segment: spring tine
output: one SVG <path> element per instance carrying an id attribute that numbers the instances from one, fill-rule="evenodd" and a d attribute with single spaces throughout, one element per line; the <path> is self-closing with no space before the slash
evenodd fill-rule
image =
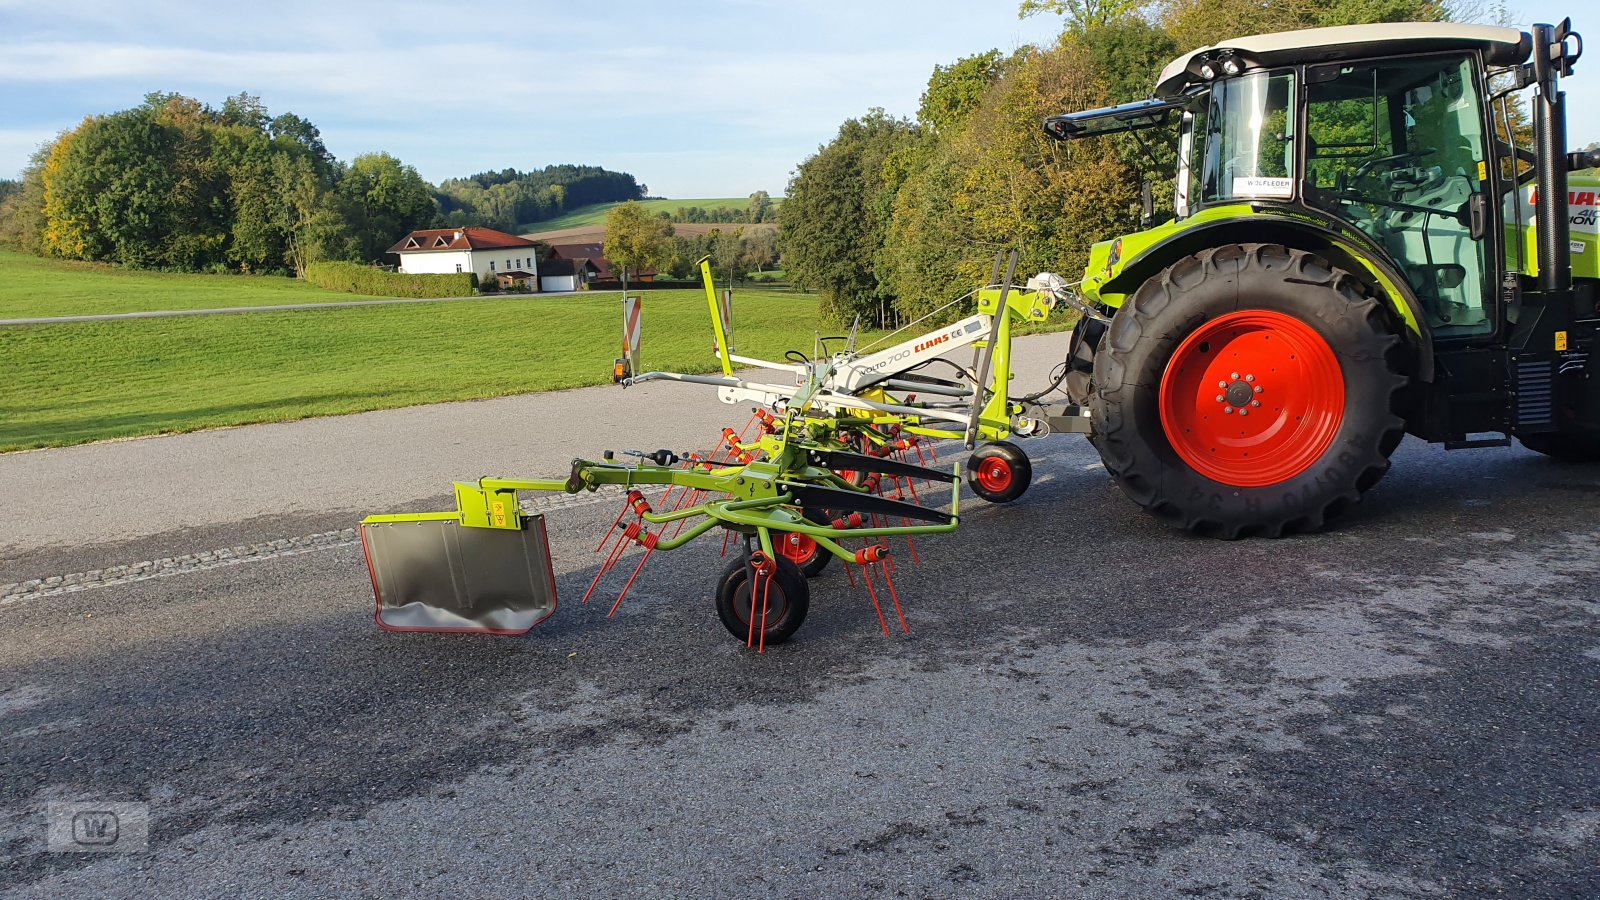
<path id="1" fill-rule="evenodd" d="M 588 589 L 580 601 L 580 605 L 586 604 L 601 580 L 611 569 L 621 554 L 626 540 L 626 531 L 624 530 L 617 535 L 617 541 L 597 572 Z"/>
<path id="2" fill-rule="evenodd" d="M 738 435 L 738 441 L 742 444 L 751 425 L 755 423 L 759 418 L 759 414 L 753 411 L 751 416 L 744 427 L 740 431 Z"/>
<path id="3" fill-rule="evenodd" d="M 767 615 L 771 583 L 776 573 L 776 569 L 772 574 L 767 576 L 764 581 L 762 591 L 761 630 L 757 648 L 759 653 L 764 653 L 764 640 L 767 623 Z M 753 601 L 754 596 L 752 593 L 752 622 L 754 619 Z"/>
<path id="4" fill-rule="evenodd" d="M 871 601 L 878 616 L 883 633 L 886 637 L 890 633 L 877 596 L 870 574 L 870 565 L 862 565 L 863 578 L 866 583 Z"/>
<path id="5" fill-rule="evenodd" d="M 720 556 L 725 558 L 728 548 L 729 542 L 733 533 L 725 529 L 724 532 L 724 540 Z"/>
<path id="6" fill-rule="evenodd" d="M 652 544 L 647 546 L 639 562 L 608 613 L 608 618 L 614 615 L 636 579 L 656 547 Z"/>
<path id="7" fill-rule="evenodd" d="M 912 536 L 906 534 L 906 541 L 911 561 L 915 565 L 921 565 L 917 555 L 912 537 Z"/>
<path id="8" fill-rule="evenodd" d="M 699 503 L 706 493 L 702 490 L 697 490 L 691 495 L 686 492 L 686 496 L 692 497 L 686 502 L 681 504 L 677 509 L 681 509 Z M 688 519 L 684 518 L 677 521 L 673 536 L 675 537 L 682 532 L 682 530 Z M 725 537 L 724 548 L 724 555 L 726 551 L 726 539 Z"/>
<path id="9" fill-rule="evenodd" d="M 750 579 L 750 608 L 747 632 L 747 648 L 754 646 L 755 638 L 755 601 L 756 593 L 759 588 L 760 568 L 752 566 Z"/>
<path id="10" fill-rule="evenodd" d="M 903 633 L 909 633 L 909 628 L 901 607 L 890 569 L 886 567 L 883 570 L 883 575 L 889 590 L 893 604 L 901 625 Z"/>
<path id="11" fill-rule="evenodd" d="M 607 530 L 595 552 L 598 553 L 602 552 L 605 545 L 611 538 L 612 534 L 628 511 L 631 506 L 625 498 L 622 506 L 612 526 Z"/>

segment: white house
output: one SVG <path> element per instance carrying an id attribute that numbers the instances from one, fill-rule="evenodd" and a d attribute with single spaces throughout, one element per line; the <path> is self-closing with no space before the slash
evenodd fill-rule
<path id="1" fill-rule="evenodd" d="M 529 279 L 536 286 L 538 282 L 537 244 L 524 238 L 480 226 L 467 226 L 458 228 L 414 230 L 387 251 L 399 255 L 398 271 L 409 274 L 446 274 L 474 272 L 482 282 L 509 274 L 519 279 Z"/>

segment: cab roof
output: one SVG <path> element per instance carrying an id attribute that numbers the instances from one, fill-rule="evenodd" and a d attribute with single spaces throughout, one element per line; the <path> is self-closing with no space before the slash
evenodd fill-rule
<path id="1" fill-rule="evenodd" d="M 1432 23 L 1394 23 L 1309 29 L 1243 37 L 1195 50 L 1169 63 L 1158 77 L 1154 96 L 1165 98 L 1178 96 L 1190 85 L 1210 80 L 1200 75 L 1201 66 L 1229 57 L 1239 60 L 1244 70 L 1301 63 L 1318 63 L 1382 55 L 1470 49 L 1482 49 L 1490 65 L 1511 65 L 1524 61 L 1530 54 L 1531 38 L 1517 29 L 1491 26 Z"/>

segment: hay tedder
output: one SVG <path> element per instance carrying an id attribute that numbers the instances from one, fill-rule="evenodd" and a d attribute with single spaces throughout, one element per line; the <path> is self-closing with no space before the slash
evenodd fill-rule
<path id="1" fill-rule="evenodd" d="M 1087 433 L 1113 481 L 1151 514 L 1194 533 L 1230 538 L 1312 531 L 1357 503 L 1388 471 L 1390 455 L 1406 433 L 1456 449 L 1521 443 L 1551 457 L 1600 463 L 1600 384 L 1589 364 L 1600 327 L 1599 150 L 1568 152 L 1563 79 L 1582 55 L 1582 40 L 1567 22 L 1516 29 L 1448 24 L 1349 26 L 1241 38 L 1187 53 L 1164 68 L 1149 100 L 1047 118 L 1044 132 L 1061 142 L 1136 131 L 1171 137 L 1178 146 L 1172 217 L 1158 225 L 1147 182 L 1144 230 L 1095 244 L 1077 286 L 1045 273 L 1015 288 L 1016 253 L 976 292 L 971 316 L 885 348 L 857 347 L 855 331 L 774 363 L 734 354 L 730 302 L 720 301 L 702 263 L 720 374 L 646 372 L 638 365 L 638 300 L 624 299 L 624 352 L 614 372 L 622 384 L 669 380 L 713 386 L 723 401 L 755 408 L 744 434 L 727 429 L 711 454 L 656 453 L 575 461 L 562 480 L 491 479 L 457 485 L 454 512 L 367 518 L 362 530 L 382 625 L 394 629 L 523 632 L 555 608 L 554 583 L 542 517 L 519 506 L 519 491 L 584 492 L 615 484 L 624 494 L 589 595 L 633 547 L 638 558 L 612 606 L 613 613 L 651 555 L 716 531 L 737 550 L 716 585 L 716 609 L 729 630 L 754 648 L 790 637 L 809 608 L 807 579 L 836 557 L 862 582 L 886 633 L 885 594 L 905 629 L 889 540 L 901 541 L 913 562 L 915 538 L 954 531 L 960 520 L 960 468 L 935 468 L 938 441 L 959 440 L 969 451 L 965 481 L 980 498 L 1001 503 L 1020 498 L 1032 479 L 1029 458 L 1006 438 L 1060 432 Z M 1065 305 L 1079 313 L 1057 378 L 1040 394 L 1011 395 L 1011 331 Z M 1510 99 L 1531 87 L 1531 147 Z M 930 504 L 932 484 L 952 484 L 948 510 Z M 1041 401 L 1059 387 L 1067 400 L 1048 410 Z M 971 347 L 970 366 L 950 354 Z"/>
<path id="2" fill-rule="evenodd" d="M 582 601 L 586 603 L 632 548 L 631 570 L 610 605 L 613 615 L 654 552 L 674 550 L 713 532 L 736 551 L 715 585 L 715 609 L 727 630 L 757 650 L 792 637 L 809 611 L 809 582 L 837 557 L 868 595 L 882 631 L 891 631 L 885 600 L 900 630 L 909 631 L 894 578 L 898 562 L 889 539 L 903 540 L 907 559 L 916 562 L 915 538 L 955 531 L 960 515 L 960 467 L 937 468 L 937 441 L 958 440 L 971 450 L 968 477 L 972 490 L 993 503 L 1019 498 L 1032 480 L 1028 457 L 1005 437 L 1087 429 L 1078 407 L 1044 408 L 1040 395 L 1010 397 L 1012 327 L 1045 320 L 1059 301 L 1078 302 L 1058 276 L 1042 274 L 1020 289 L 1013 286 L 1017 254 L 996 259 L 991 284 L 949 305 L 973 299 L 977 312 L 959 321 L 877 351 L 856 347 L 856 328 L 845 338 L 817 338 L 811 356 L 792 350 L 782 363 L 735 354 L 730 295 L 718 296 L 707 259 L 701 265 L 720 375 L 643 371 L 639 365 L 640 299 L 623 298 L 623 352 L 613 375 L 623 385 L 670 380 L 715 387 L 722 402 L 753 407 L 742 432 L 725 427 L 714 449 L 704 453 L 607 451 L 600 460 L 575 459 L 563 479 L 485 478 L 455 485 L 456 509 L 450 512 L 369 516 L 361 528 L 382 627 L 405 631 L 525 632 L 555 610 L 555 585 L 543 515 L 523 508 L 519 492 L 592 492 L 611 485 L 620 489 L 620 511 L 596 550 L 601 562 Z M 922 501 L 932 485 L 952 485 L 948 511 Z M 946 354 L 972 347 L 972 364 L 964 367 Z"/>

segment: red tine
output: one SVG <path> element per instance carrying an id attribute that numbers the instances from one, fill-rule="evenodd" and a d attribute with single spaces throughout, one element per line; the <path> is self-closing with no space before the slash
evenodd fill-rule
<path id="1" fill-rule="evenodd" d="M 898 599 L 897 592 L 892 577 L 890 569 L 886 567 L 882 571 L 892 599 L 894 607 L 902 627 L 903 633 L 909 633 L 909 628 Z"/>

